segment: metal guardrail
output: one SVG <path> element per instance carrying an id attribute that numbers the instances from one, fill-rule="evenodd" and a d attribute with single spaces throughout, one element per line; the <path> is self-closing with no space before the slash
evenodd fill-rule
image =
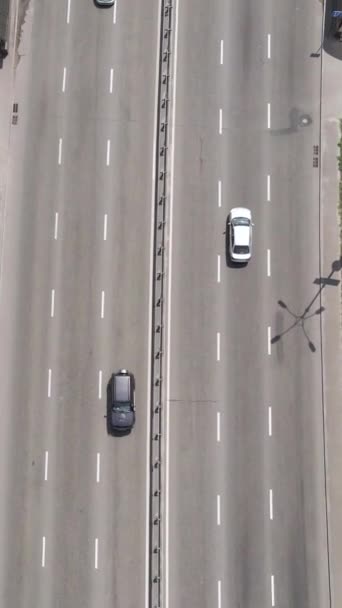
<path id="1" fill-rule="evenodd" d="M 169 85 L 170 84 L 172 15 L 173 11 L 172 0 L 161 0 L 160 58 L 159 69 L 156 156 L 155 218 L 154 233 L 153 303 L 152 322 L 152 362 L 151 395 L 151 443 L 150 460 L 151 464 L 150 493 L 150 547 L 149 582 L 150 586 L 149 601 L 151 608 L 161 608 L 163 602 L 162 585 L 162 522 L 161 518 L 162 502 L 162 441 L 163 419 L 163 379 L 164 299 L 165 287 L 164 283 L 165 267 L 165 258 L 164 254 L 167 193 L 168 141 Z"/>

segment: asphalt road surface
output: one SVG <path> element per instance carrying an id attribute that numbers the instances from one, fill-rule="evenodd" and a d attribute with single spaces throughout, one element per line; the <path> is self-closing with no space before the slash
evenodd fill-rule
<path id="1" fill-rule="evenodd" d="M 12 128 L 1 288 L 1 332 L 0 543 L 0 605 L 9 608 L 117 606 L 131 608 L 144 605 L 146 589 L 146 478 L 149 410 L 148 405 L 150 323 L 150 269 L 153 154 L 155 119 L 156 63 L 158 44 L 159 9 L 158 2 L 133 0 L 118 3 L 115 11 L 97 9 L 91 1 L 73 0 L 69 2 L 31 3 L 26 15 L 19 48 L 20 61 L 16 71 L 16 98 L 19 110 L 18 125 Z M 121 439 L 106 435 L 106 386 L 111 373 L 122 366 L 134 372 L 136 379 L 137 424 L 132 435 Z"/>
<path id="2" fill-rule="evenodd" d="M 316 608 L 329 607 L 322 415 L 321 359 L 319 283 L 319 173 L 313 165 L 314 146 L 319 145 L 320 59 L 311 57 L 315 40 L 320 39 L 321 7 L 308 2 L 206 2 L 178 0 L 176 87 L 173 104 L 174 145 L 173 156 L 171 316 L 169 329 L 170 373 L 168 394 L 169 430 L 167 526 L 167 606 L 263 608 L 267 606 Z M 234 205 L 251 208 L 255 225 L 252 261 L 244 268 L 233 268 L 226 264 L 224 231 L 227 214 Z"/>

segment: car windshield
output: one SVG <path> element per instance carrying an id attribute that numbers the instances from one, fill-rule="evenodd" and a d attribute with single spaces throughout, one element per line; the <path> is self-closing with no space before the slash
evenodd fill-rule
<path id="1" fill-rule="evenodd" d="M 113 410 L 116 411 L 129 412 L 131 409 L 130 403 L 124 402 L 118 402 L 113 406 Z"/>
<path id="2" fill-rule="evenodd" d="M 248 218 L 242 217 L 237 217 L 239 218 L 234 218 L 233 221 L 234 226 L 248 226 L 250 225 L 250 221 Z"/>
<path id="3" fill-rule="evenodd" d="M 234 253 L 237 254 L 248 254 L 249 252 L 249 247 L 245 245 L 236 245 L 234 248 Z"/>

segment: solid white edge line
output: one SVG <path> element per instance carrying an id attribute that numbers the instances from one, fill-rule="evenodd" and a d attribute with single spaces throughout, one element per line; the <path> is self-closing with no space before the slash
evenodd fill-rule
<path id="1" fill-rule="evenodd" d="M 267 276 L 270 277 L 271 275 L 271 253 L 270 249 L 267 249 Z"/>
<path id="2" fill-rule="evenodd" d="M 52 375 L 52 371 L 50 368 L 48 371 L 48 398 L 52 397 L 51 396 L 51 383 Z"/>
<path id="3" fill-rule="evenodd" d="M 217 498 L 217 525 L 220 526 L 221 524 L 221 509 L 220 496 L 218 493 Z"/>
<path id="4" fill-rule="evenodd" d="M 45 565 L 45 561 L 46 547 L 46 539 L 44 535 L 42 538 L 42 556 L 41 565 L 44 569 Z"/>
<path id="5" fill-rule="evenodd" d="M 275 605 L 275 596 L 274 579 L 274 575 L 271 575 L 271 604 L 273 608 Z"/>
<path id="6" fill-rule="evenodd" d="M 111 142 L 109 138 L 107 141 L 106 162 L 106 165 L 109 166 L 110 162 L 110 158 Z"/>
<path id="7" fill-rule="evenodd" d="M 271 198 L 270 185 L 270 176 L 268 173 L 267 178 L 267 202 L 270 202 Z"/>
<path id="8" fill-rule="evenodd" d="M 59 216 L 58 212 L 55 213 L 55 217 L 54 234 L 54 239 L 57 240 L 58 238 L 58 222 Z"/>
<path id="9" fill-rule="evenodd" d="M 100 481 L 100 454 L 98 451 L 96 461 L 96 482 L 99 483 Z"/>
<path id="10" fill-rule="evenodd" d="M 220 332 L 217 332 L 217 361 L 220 361 Z"/>
<path id="11" fill-rule="evenodd" d="M 221 257 L 219 253 L 217 256 L 217 282 L 220 283 L 221 277 Z"/>
<path id="12" fill-rule="evenodd" d="M 175 0 L 174 9 L 175 20 L 174 33 L 173 77 L 172 82 L 174 83 L 172 101 L 172 126 L 171 130 L 172 136 L 172 141 L 170 177 L 170 202 L 169 209 L 170 216 L 169 225 L 169 265 L 168 288 L 168 309 L 167 332 L 167 353 L 168 351 L 167 364 L 166 397 L 166 443 L 165 494 L 165 608 L 169 607 L 169 485 L 170 447 L 170 409 L 169 405 L 170 393 L 170 361 L 171 351 L 170 347 L 171 341 L 171 326 L 172 292 L 171 288 L 172 280 L 172 253 L 173 221 L 174 183 L 175 132 L 176 102 L 177 80 L 178 39 L 179 0 Z"/>
<path id="13" fill-rule="evenodd" d="M 222 110 L 220 107 L 219 114 L 219 133 L 221 136 L 222 132 Z"/>
<path id="14" fill-rule="evenodd" d="M 67 24 L 71 23 L 70 22 L 70 8 L 71 0 L 67 0 Z"/>
<path id="15" fill-rule="evenodd" d="M 271 488 L 269 491 L 269 503 L 270 513 L 269 511 L 270 520 L 273 520 L 273 491 Z"/>
<path id="16" fill-rule="evenodd" d="M 101 319 L 105 318 L 104 317 L 104 313 L 105 299 L 105 293 L 102 289 L 101 298 Z"/>
<path id="17" fill-rule="evenodd" d="M 221 580 L 218 580 L 217 590 L 218 592 L 218 608 L 221 608 Z"/>
<path id="18" fill-rule="evenodd" d="M 61 165 L 62 159 L 62 138 L 59 138 L 58 153 L 58 165 Z"/>
<path id="19" fill-rule="evenodd" d="M 271 406 L 269 406 L 268 411 L 268 430 L 269 436 L 272 436 L 272 410 Z"/>
<path id="20" fill-rule="evenodd" d="M 106 241 L 107 239 L 107 214 L 104 214 L 104 227 L 103 240 Z"/>
<path id="21" fill-rule="evenodd" d="M 220 412 L 217 412 L 217 442 L 220 442 Z"/>
<path id="22" fill-rule="evenodd" d="M 117 1 L 115 1 L 113 13 L 113 24 L 116 24 L 116 17 L 117 5 Z"/>
<path id="23" fill-rule="evenodd" d="M 102 372 L 100 369 L 99 373 L 98 382 L 98 398 L 101 399 L 102 397 Z"/>
<path id="24" fill-rule="evenodd" d="M 272 327 L 268 326 L 268 355 L 271 355 L 271 328 Z"/>
<path id="25" fill-rule="evenodd" d="M 269 130 L 271 126 L 271 104 L 269 103 L 267 103 L 267 126 Z"/>
<path id="26" fill-rule="evenodd" d="M 44 475 L 44 480 L 47 481 L 48 479 L 48 451 L 45 451 L 45 458 Z"/>
<path id="27" fill-rule="evenodd" d="M 269 60 L 271 57 L 271 34 L 268 34 L 267 39 L 267 56 Z"/>
<path id="28" fill-rule="evenodd" d="M 95 569 L 98 569 L 98 538 L 95 538 L 95 558 L 94 563 Z"/>
<path id="29" fill-rule="evenodd" d="M 65 92 L 66 82 L 66 67 L 64 67 L 63 70 L 63 75 L 62 86 L 62 90 L 63 94 Z"/>
<path id="30" fill-rule="evenodd" d="M 218 206 L 220 209 L 222 202 L 222 184 L 221 180 L 218 180 Z"/>
<path id="31" fill-rule="evenodd" d="M 157 48 L 155 70 L 154 114 L 154 127 L 152 145 L 151 207 L 150 246 L 149 300 L 148 335 L 147 395 L 146 402 L 149 405 L 151 398 L 151 367 L 152 343 L 151 339 L 152 333 L 153 279 L 154 252 L 153 248 L 154 240 L 155 205 L 156 187 L 156 162 L 157 126 L 159 75 L 160 47 L 157 43 Z M 149 568 L 150 542 L 150 513 L 149 509 L 150 501 L 150 446 L 151 424 L 151 414 L 150 407 L 147 407 L 146 424 L 146 473 L 145 522 L 145 608 L 149 608 L 149 593 L 150 589 L 149 580 L 150 573 Z M 156 40 L 159 41 L 160 37 L 160 23 L 157 19 Z M 162 6 L 162 0 L 159 0 L 159 14 L 161 14 Z"/>
<path id="32" fill-rule="evenodd" d="M 54 317 L 55 299 L 55 291 L 53 288 L 51 291 L 51 304 L 50 315 L 52 319 Z"/>
<path id="33" fill-rule="evenodd" d="M 109 88 L 111 94 L 113 91 L 113 78 L 114 72 L 112 67 L 110 70 L 110 86 Z"/>
<path id="34" fill-rule="evenodd" d="M 220 64 L 223 65 L 223 52 L 224 42 L 225 41 L 221 40 L 220 45 Z"/>

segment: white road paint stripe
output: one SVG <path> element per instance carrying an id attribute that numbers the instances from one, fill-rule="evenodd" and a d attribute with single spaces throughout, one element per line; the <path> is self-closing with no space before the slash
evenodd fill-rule
<path id="1" fill-rule="evenodd" d="M 270 175 L 267 175 L 267 202 L 270 202 L 271 200 L 271 196 L 270 183 L 271 179 L 270 181 Z"/>
<path id="2" fill-rule="evenodd" d="M 67 24 L 71 23 L 70 22 L 70 10 L 71 0 L 67 0 Z"/>
<path id="3" fill-rule="evenodd" d="M 47 481 L 48 479 L 48 451 L 45 451 L 45 463 L 44 476 L 44 480 Z"/>
<path id="4" fill-rule="evenodd" d="M 58 212 L 55 213 L 55 217 L 54 234 L 54 239 L 57 240 L 58 236 L 58 222 L 59 216 Z"/>
<path id="5" fill-rule="evenodd" d="M 272 436 L 272 409 L 270 405 L 268 408 L 268 430 L 269 436 Z"/>
<path id="6" fill-rule="evenodd" d="M 96 472 L 96 482 L 99 483 L 100 481 L 100 453 L 97 453 L 97 457 Z"/>
<path id="7" fill-rule="evenodd" d="M 267 126 L 269 130 L 271 126 L 271 104 L 269 103 L 267 103 Z"/>
<path id="8" fill-rule="evenodd" d="M 102 291 L 101 296 L 101 319 L 105 318 L 104 317 L 104 313 L 105 297 L 105 293 L 106 292 Z"/>
<path id="9" fill-rule="evenodd" d="M 270 520 L 273 520 L 273 491 L 271 488 L 269 491 L 269 505 L 270 513 L 269 511 Z"/>
<path id="10" fill-rule="evenodd" d="M 217 412 L 217 442 L 220 442 L 220 412 Z"/>
<path id="11" fill-rule="evenodd" d="M 274 579 L 274 575 L 271 575 L 271 604 L 273 608 L 275 605 L 275 594 Z"/>
<path id="12" fill-rule="evenodd" d="M 267 39 L 267 56 L 269 60 L 271 57 L 271 34 L 268 34 Z"/>
<path id="13" fill-rule="evenodd" d="M 218 207 L 220 208 L 222 204 L 222 184 L 220 179 L 218 182 Z"/>
<path id="14" fill-rule="evenodd" d="M 111 68 L 110 73 L 110 86 L 109 88 L 111 94 L 113 91 L 113 82 L 114 72 L 113 68 Z"/>
<path id="15" fill-rule="evenodd" d="M 271 253 L 270 249 L 267 249 L 267 276 L 270 277 L 271 275 Z"/>
<path id="16" fill-rule="evenodd" d="M 98 398 L 101 399 L 102 397 L 102 372 L 100 369 L 99 373 L 98 382 Z"/>
<path id="17" fill-rule="evenodd" d="M 224 42 L 225 41 L 221 40 L 220 47 L 220 64 L 223 65 L 223 56 L 224 46 Z"/>
<path id="18" fill-rule="evenodd" d="M 217 361 L 220 361 L 220 332 L 217 332 Z"/>
<path id="19" fill-rule="evenodd" d="M 117 1 L 115 1 L 113 13 L 113 23 L 116 24 L 116 19 L 117 5 Z"/>
<path id="20" fill-rule="evenodd" d="M 220 283 L 221 277 L 221 257 L 218 253 L 217 260 L 217 282 Z"/>
<path id="21" fill-rule="evenodd" d="M 95 569 L 98 569 L 98 538 L 95 538 L 95 564 L 94 562 Z"/>
<path id="22" fill-rule="evenodd" d="M 50 309 L 51 318 L 55 317 L 54 316 L 55 300 L 55 291 L 53 288 L 51 291 L 51 311 Z"/>
<path id="23" fill-rule="evenodd" d="M 45 562 L 46 544 L 46 539 L 44 535 L 42 538 L 42 553 L 41 566 L 44 567 L 45 567 Z"/>
<path id="24" fill-rule="evenodd" d="M 272 327 L 268 326 L 268 355 L 271 355 L 271 328 Z"/>
<path id="25" fill-rule="evenodd" d="M 221 608 L 222 603 L 221 602 L 221 580 L 218 580 L 218 586 L 217 584 L 218 590 L 218 608 Z"/>
<path id="26" fill-rule="evenodd" d="M 220 109 L 219 112 L 219 133 L 221 136 L 222 132 L 222 109 Z"/>
<path id="27" fill-rule="evenodd" d="M 107 239 L 107 214 L 104 214 L 104 229 L 103 238 L 105 242 Z"/>
<path id="28" fill-rule="evenodd" d="M 106 159 L 106 165 L 109 166 L 110 162 L 110 152 L 111 146 L 111 142 L 108 138 L 107 142 L 107 146 Z"/>
<path id="29" fill-rule="evenodd" d="M 51 396 L 51 385 L 52 375 L 52 371 L 50 368 L 48 371 L 48 398 L 52 397 Z"/>
<path id="30" fill-rule="evenodd" d="M 66 67 L 64 67 L 63 70 L 63 75 L 62 86 L 62 90 L 63 94 L 65 92 L 66 84 Z"/>
<path id="31" fill-rule="evenodd" d="M 221 510 L 220 495 L 217 495 L 217 525 L 220 526 L 221 524 Z"/>
<path id="32" fill-rule="evenodd" d="M 58 165 L 61 165 L 62 159 L 62 138 L 59 138 L 58 156 Z"/>

